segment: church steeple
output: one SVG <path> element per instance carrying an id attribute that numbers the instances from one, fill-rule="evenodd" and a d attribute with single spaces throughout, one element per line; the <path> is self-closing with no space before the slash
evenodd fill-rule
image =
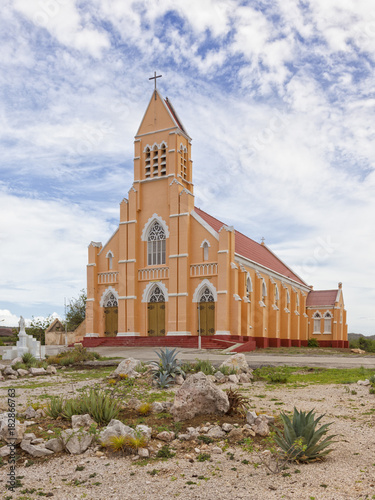
<path id="1" fill-rule="evenodd" d="M 134 181 L 148 181 L 163 177 L 174 177 L 192 192 L 192 180 L 191 139 L 168 98 L 164 99 L 155 86 L 155 90 L 153 92 L 147 108 L 135 137 Z"/>

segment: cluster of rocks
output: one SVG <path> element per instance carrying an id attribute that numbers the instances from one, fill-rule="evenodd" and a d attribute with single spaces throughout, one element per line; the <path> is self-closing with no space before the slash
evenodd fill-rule
<path id="1" fill-rule="evenodd" d="M 20 377 L 30 376 L 28 377 L 43 375 L 51 375 L 56 374 L 57 371 L 55 367 L 51 365 L 46 368 L 32 367 L 26 370 L 21 368 L 17 369 L 12 368 L 18 363 L 22 363 L 22 358 L 15 358 L 10 365 L 6 365 L 0 364 L 0 381 L 7 379 L 14 380 Z"/>

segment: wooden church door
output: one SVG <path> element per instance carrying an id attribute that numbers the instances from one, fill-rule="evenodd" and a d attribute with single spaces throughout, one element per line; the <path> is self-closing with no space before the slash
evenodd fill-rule
<path id="1" fill-rule="evenodd" d="M 155 287 L 148 304 L 148 336 L 165 336 L 165 298 L 162 292 L 159 287 Z"/>
<path id="2" fill-rule="evenodd" d="M 105 322 L 105 337 L 115 337 L 118 332 L 118 304 L 115 297 L 111 292 L 108 296 L 105 302 L 104 308 Z"/>
<path id="3" fill-rule="evenodd" d="M 199 304 L 199 319 L 200 335 L 215 335 L 215 304 L 213 295 L 207 286 L 201 296 Z"/>

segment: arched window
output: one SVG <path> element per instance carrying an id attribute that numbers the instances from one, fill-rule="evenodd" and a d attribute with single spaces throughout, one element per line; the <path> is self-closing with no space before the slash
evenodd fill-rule
<path id="1" fill-rule="evenodd" d="M 203 247 L 203 261 L 208 261 L 209 255 L 209 246 L 207 242 L 205 241 L 203 244 L 202 249 Z"/>
<path id="2" fill-rule="evenodd" d="M 151 173 L 151 160 L 150 153 L 151 155 L 150 148 L 148 147 L 146 147 L 145 152 L 145 177 L 148 178 L 150 177 Z"/>
<path id="3" fill-rule="evenodd" d="M 104 303 L 104 307 L 117 307 L 118 305 L 118 303 L 116 298 L 113 293 L 109 293 L 105 299 Z"/>
<path id="4" fill-rule="evenodd" d="M 114 257 L 112 252 L 110 250 L 107 255 L 108 263 L 108 270 L 112 270 L 113 268 L 113 257 Z"/>
<path id="5" fill-rule="evenodd" d="M 332 333 L 332 317 L 331 313 L 327 311 L 324 315 L 324 333 Z"/>
<path id="6" fill-rule="evenodd" d="M 290 303 L 290 297 L 289 290 L 286 290 L 286 301 L 287 307 Z"/>
<path id="7" fill-rule="evenodd" d="M 165 143 L 164 142 L 161 144 L 160 157 L 160 162 L 161 160 L 160 167 L 161 167 L 160 174 L 161 176 L 165 176 L 166 174 L 166 161 L 167 153 L 166 149 L 167 147 Z"/>
<path id="8" fill-rule="evenodd" d="M 153 291 L 152 295 L 150 297 L 149 302 L 153 303 L 164 302 L 165 302 L 165 298 L 163 293 L 159 287 L 157 286 L 156 286 Z"/>
<path id="9" fill-rule="evenodd" d="M 299 295 L 297 291 L 296 293 L 296 307 L 298 311 L 298 309 L 300 304 L 299 297 Z"/>
<path id="10" fill-rule="evenodd" d="M 204 287 L 206 288 L 202 291 L 200 298 L 200 302 L 214 302 L 214 297 L 212 293 L 208 287 Z"/>
<path id="11" fill-rule="evenodd" d="M 277 306 L 279 299 L 279 290 L 277 284 L 275 284 L 275 303 Z"/>
<path id="12" fill-rule="evenodd" d="M 262 300 L 264 300 L 267 295 L 267 290 L 265 281 L 263 279 L 262 286 Z"/>
<path id="13" fill-rule="evenodd" d="M 313 316 L 314 323 L 313 325 L 314 333 L 318 333 L 317 334 L 321 333 L 321 314 L 318 312 L 316 312 Z"/>
<path id="14" fill-rule="evenodd" d="M 247 297 L 249 297 L 251 292 L 252 292 L 252 283 L 250 275 L 248 275 L 246 281 L 246 293 Z"/>
<path id="15" fill-rule="evenodd" d="M 147 252 L 148 256 L 147 259 L 148 265 L 158 265 L 166 263 L 166 236 L 163 228 L 159 222 L 155 221 L 152 226 L 150 230 L 148 235 Z"/>

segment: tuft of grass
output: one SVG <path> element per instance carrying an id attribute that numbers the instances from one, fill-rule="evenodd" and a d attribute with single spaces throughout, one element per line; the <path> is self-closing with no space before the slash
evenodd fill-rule
<path id="1" fill-rule="evenodd" d="M 211 459 L 211 455 L 207 453 L 199 453 L 196 458 L 198 462 L 202 462 L 207 461 Z"/>
<path id="2" fill-rule="evenodd" d="M 146 403 L 141 404 L 137 409 L 137 412 L 141 415 L 147 415 L 151 413 L 152 407 L 151 403 L 146 402 Z"/>
<path id="3" fill-rule="evenodd" d="M 216 371 L 212 364 L 211 364 L 209 360 L 204 360 L 196 359 L 196 361 L 194 365 L 194 370 L 197 374 L 197 372 L 202 372 L 206 375 L 213 375 Z"/>
<path id="4" fill-rule="evenodd" d="M 157 455 L 158 458 L 173 458 L 175 455 L 175 453 L 174 453 L 170 450 L 169 445 L 165 444 L 162 448 L 158 450 Z"/>

